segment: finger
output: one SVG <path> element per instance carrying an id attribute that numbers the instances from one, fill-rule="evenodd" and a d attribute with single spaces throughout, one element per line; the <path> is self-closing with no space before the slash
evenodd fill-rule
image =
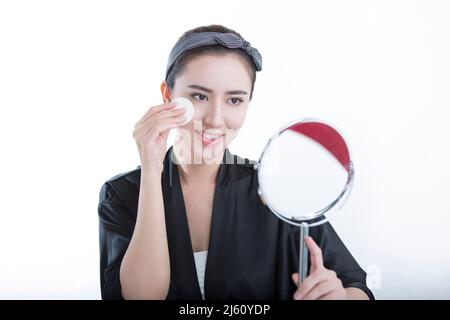
<path id="1" fill-rule="evenodd" d="M 174 118 L 185 114 L 186 113 L 186 109 L 184 108 L 180 108 L 182 109 L 173 109 L 161 112 L 153 115 L 147 118 L 142 124 L 143 125 L 147 125 L 152 121 L 160 120 L 163 119 Z"/>
<path id="2" fill-rule="evenodd" d="M 140 121 L 140 123 L 142 123 L 151 118 L 155 115 L 161 113 L 165 113 L 171 110 L 176 107 L 176 102 L 170 102 L 162 105 L 156 106 L 147 111 L 144 115 Z"/>
<path id="3" fill-rule="evenodd" d="M 160 136 L 166 137 L 165 136 L 166 131 L 168 131 L 178 126 L 178 124 L 172 123 L 166 123 L 168 124 L 164 124 L 157 127 L 152 128 L 149 132 L 146 133 L 146 137 L 148 136 L 150 139 L 155 140 Z"/>
<path id="4" fill-rule="evenodd" d="M 324 272 L 314 272 L 309 275 L 309 276 L 305 278 L 304 282 L 299 286 L 299 289 L 297 293 L 298 298 L 301 298 L 305 296 L 318 284 L 326 280 L 328 275 Z"/>
<path id="5" fill-rule="evenodd" d="M 165 123 L 175 123 L 180 124 L 186 120 L 186 116 L 185 115 L 181 115 L 176 117 L 171 117 L 159 119 L 152 119 L 144 124 L 142 124 L 142 127 L 146 128 L 144 129 L 142 130 L 150 130 L 154 127 L 160 124 Z"/>
<path id="6" fill-rule="evenodd" d="M 294 283 L 298 286 L 299 274 L 300 273 L 293 273 L 291 277 Z"/>
<path id="7" fill-rule="evenodd" d="M 154 114 L 165 110 L 170 110 L 170 109 L 175 107 L 176 105 L 176 100 L 174 103 L 173 101 L 171 102 L 162 104 L 150 107 L 147 111 L 136 124 L 135 127 L 139 126 L 141 124 L 150 117 Z"/>
<path id="8" fill-rule="evenodd" d="M 316 270 L 323 268 L 323 262 L 322 251 L 321 249 L 310 236 L 306 236 L 305 239 L 306 244 L 310 253 L 310 258 L 311 262 L 310 273 L 314 272 Z"/>
<path id="9" fill-rule="evenodd" d="M 346 291 L 343 287 L 338 287 L 337 289 L 331 290 L 333 291 L 325 295 L 320 298 L 322 300 L 344 300 L 348 299 Z"/>
<path id="10" fill-rule="evenodd" d="M 319 299 L 324 296 L 332 292 L 334 288 L 333 283 L 330 281 L 325 281 L 318 284 L 307 293 L 303 298 L 305 300 L 314 300 Z"/>
<path id="11" fill-rule="evenodd" d="M 322 300 L 335 300 L 337 299 L 337 295 L 333 292 L 332 292 L 328 294 L 327 294 L 320 298 Z"/>
<path id="12" fill-rule="evenodd" d="M 322 300 L 346 300 L 345 291 L 345 288 L 343 293 L 338 293 L 340 292 L 335 290 L 325 295 L 320 298 Z"/>
<path id="13" fill-rule="evenodd" d="M 301 295 L 299 289 L 298 289 L 294 292 L 293 297 L 293 299 L 296 300 L 301 300 L 303 296 Z"/>
<path id="14" fill-rule="evenodd" d="M 147 136 L 154 126 L 161 123 L 179 123 L 177 124 L 184 122 L 185 118 L 184 119 L 182 114 L 181 116 L 175 117 L 171 117 L 160 119 L 156 119 L 152 118 L 148 119 L 145 123 L 142 123 L 138 126 L 134 128 L 133 133 L 133 137 L 137 136 L 140 134 Z"/>
<path id="15" fill-rule="evenodd" d="M 172 120 L 167 121 L 169 122 L 161 122 L 153 126 L 146 134 L 146 136 L 148 136 L 154 139 L 157 138 L 160 133 L 166 130 L 168 130 L 176 127 L 180 125 L 184 120 L 180 120 L 176 121 Z"/>

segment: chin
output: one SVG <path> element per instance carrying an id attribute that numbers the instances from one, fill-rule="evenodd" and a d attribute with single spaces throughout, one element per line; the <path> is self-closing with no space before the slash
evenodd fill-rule
<path id="1" fill-rule="evenodd" d="M 192 163 L 199 164 L 218 164 L 221 162 L 223 154 L 225 148 L 218 146 L 213 147 L 215 148 L 210 148 L 206 147 L 204 148 L 200 147 L 195 149 L 193 153 L 194 157 L 193 156 L 194 162 Z"/>

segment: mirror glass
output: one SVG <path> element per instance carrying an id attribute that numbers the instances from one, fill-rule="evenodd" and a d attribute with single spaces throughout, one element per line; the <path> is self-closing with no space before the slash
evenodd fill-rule
<path id="1" fill-rule="evenodd" d="M 292 122 L 281 129 L 271 138 L 264 149 L 257 166 L 259 186 L 259 193 L 262 200 L 278 217 L 292 224 L 298 225 L 302 222 L 314 223 L 338 203 L 345 199 L 353 180 L 353 167 L 350 157 L 350 151 L 342 135 L 331 125 L 319 120 L 303 120 Z"/>

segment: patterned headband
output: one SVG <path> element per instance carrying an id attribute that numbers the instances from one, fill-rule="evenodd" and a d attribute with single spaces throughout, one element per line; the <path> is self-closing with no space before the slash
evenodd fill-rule
<path id="1" fill-rule="evenodd" d="M 199 47 L 219 44 L 227 48 L 233 49 L 236 48 L 243 50 L 253 61 L 257 71 L 262 71 L 262 58 L 259 52 L 256 48 L 251 47 L 250 43 L 234 33 L 206 32 L 199 32 L 191 35 L 176 43 L 169 56 L 166 71 L 166 79 L 173 65 L 177 59 L 179 57 L 187 51 Z"/>

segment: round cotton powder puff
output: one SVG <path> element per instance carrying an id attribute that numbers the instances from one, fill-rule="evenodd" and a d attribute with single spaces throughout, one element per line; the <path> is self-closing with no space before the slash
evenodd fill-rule
<path id="1" fill-rule="evenodd" d="M 192 102 L 188 99 L 184 97 L 180 97 L 173 99 L 172 102 L 175 101 L 178 103 L 174 109 L 186 108 L 186 112 L 184 115 L 186 118 L 186 120 L 182 123 L 179 125 L 184 125 L 191 121 L 194 115 L 194 108 Z"/>

